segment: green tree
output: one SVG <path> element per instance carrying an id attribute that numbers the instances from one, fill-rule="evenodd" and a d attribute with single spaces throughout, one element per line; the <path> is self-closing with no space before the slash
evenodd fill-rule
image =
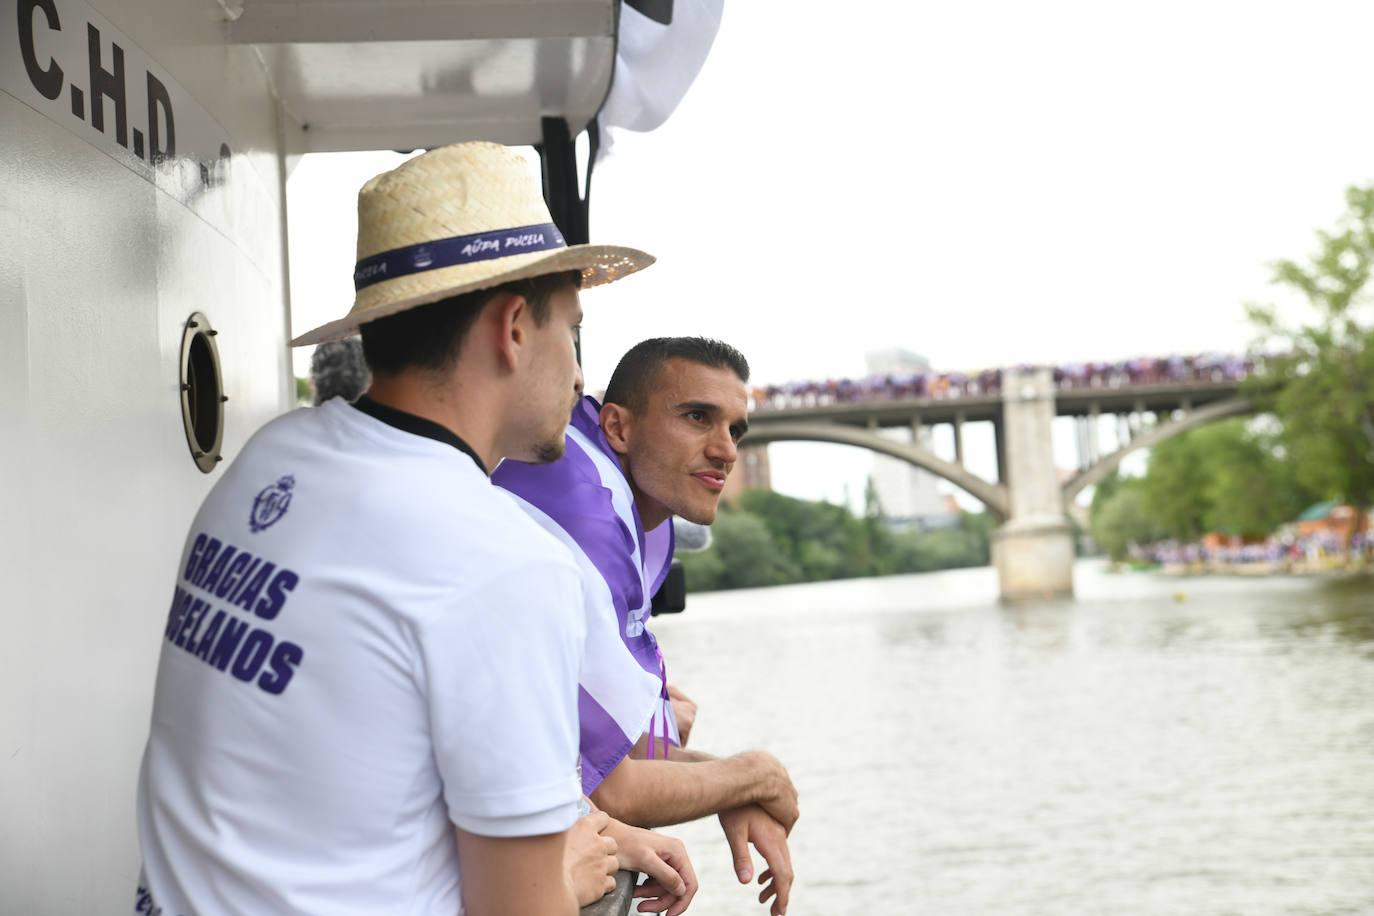
<path id="1" fill-rule="evenodd" d="M 1089 510 L 1089 525 L 1095 537 L 1098 525 L 1098 518 L 1104 507 L 1129 478 L 1124 477 L 1118 469 L 1113 469 L 1110 474 L 1094 487 L 1092 500 Z"/>
<path id="2" fill-rule="evenodd" d="M 1247 535 L 1267 535 L 1285 522 L 1293 519 L 1318 498 L 1301 483 L 1297 469 L 1277 440 L 1279 433 L 1262 430 L 1242 419 L 1233 419 L 1195 430 L 1202 456 L 1208 464 L 1210 480 L 1206 489 L 1208 530 Z"/>
<path id="3" fill-rule="evenodd" d="M 1209 488 L 1210 477 L 1205 455 L 1193 430 L 1162 442 L 1150 449 L 1146 474 L 1141 485 L 1140 510 L 1153 526 L 1167 536 L 1184 541 L 1194 541 L 1208 530 Z"/>
<path id="4" fill-rule="evenodd" d="M 1111 559 L 1118 561 L 1125 559 L 1127 550 L 1131 544 L 1149 543 L 1160 539 L 1162 532 L 1145 511 L 1145 479 L 1120 477 L 1100 500 L 1095 493 L 1091 520 L 1094 538 Z"/>
<path id="5" fill-rule="evenodd" d="M 758 489 L 745 492 L 740 501 L 740 508 L 760 518 L 778 546 L 801 570 L 807 582 L 822 579 L 877 575 L 891 572 L 891 536 L 880 518 L 857 519 L 845 506 L 800 500 L 767 490 Z"/>
<path id="6" fill-rule="evenodd" d="M 712 546 L 702 553 L 683 555 L 684 570 L 693 589 L 757 587 L 801 581 L 802 574 L 796 563 L 780 548 L 761 519 L 749 512 L 720 512 L 712 528 Z"/>
<path id="7" fill-rule="evenodd" d="M 1371 294 L 1369 283 L 1374 254 L 1374 186 L 1349 188 L 1346 193 L 1347 210 L 1333 232 L 1318 232 L 1318 250 L 1303 264 L 1285 259 L 1274 264 L 1274 282 L 1303 294 L 1316 316 L 1313 322 L 1292 327 L 1282 322 L 1272 306 L 1249 306 L 1249 315 L 1262 333 L 1256 348 L 1280 352 L 1265 360 L 1266 378 L 1251 392 L 1277 414 L 1284 426 L 1283 442 L 1304 485 L 1329 497 L 1343 497 L 1357 507 L 1359 519 L 1374 499 L 1374 334 L 1370 320 Z"/>
<path id="8" fill-rule="evenodd" d="M 729 587 L 727 581 L 725 564 L 713 541 L 712 546 L 703 551 L 691 552 L 679 551 L 675 557 L 683 563 L 686 586 L 689 592 L 704 592 L 721 590 Z M 725 517 L 725 512 L 717 519 Z"/>
<path id="9" fill-rule="evenodd" d="M 870 475 L 866 480 L 865 489 L 865 517 L 878 519 L 883 518 L 884 514 L 874 478 Z"/>
<path id="10" fill-rule="evenodd" d="M 1208 531 L 1247 535 L 1265 535 L 1292 518 L 1317 497 L 1300 482 L 1295 465 L 1277 439 L 1277 434 L 1250 420 L 1235 418 L 1196 428 L 1151 448 L 1147 472 L 1139 482 L 1139 510 L 1157 536 L 1192 541 Z M 1100 510 L 1095 494 L 1094 532 L 1107 506 L 1114 506 L 1113 524 L 1119 533 L 1135 530 L 1125 521 L 1136 508 L 1133 502 L 1114 504 L 1115 493 L 1132 484 L 1115 480 Z"/>
<path id="11" fill-rule="evenodd" d="M 831 546 L 813 541 L 808 541 L 799 545 L 797 560 L 801 568 L 805 581 L 821 581 L 845 577 L 847 570 L 846 558 L 841 551 Z"/>
<path id="12" fill-rule="evenodd" d="M 894 537 L 892 558 L 893 571 L 899 573 L 918 573 L 939 569 L 940 553 L 928 539 L 925 533 L 917 532 L 904 532 Z"/>
<path id="13" fill-rule="evenodd" d="M 856 517 L 843 506 L 800 500 L 763 490 L 748 491 L 734 508 L 723 508 L 713 526 L 712 546 L 703 552 L 681 554 L 690 590 L 694 592 L 970 566 L 985 565 L 989 562 L 989 534 L 997 522 L 989 513 L 961 514 L 956 525 L 943 531 L 893 533 L 878 519 Z"/>
<path id="14" fill-rule="evenodd" d="M 977 513 L 960 513 L 956 524 L 951 527 L 922 532 L 907 532 L 894 536 L 890 551 L 893 572 L 916 572 L 987 565 L 990 561 L 989 533 L 997 526 L 996 520 L 989 512 Z"/>
<path id="15" fill-rule="evenodd" d="M 970 536 L 970 542 L 977 545 L 979 562 L 970 565 L 985 565 L 991 562 L 990 541 L 990 535 L 1000 524 L 998 518 L 986 510 L 978 513 L 960 512 L 959 528 Z"/>

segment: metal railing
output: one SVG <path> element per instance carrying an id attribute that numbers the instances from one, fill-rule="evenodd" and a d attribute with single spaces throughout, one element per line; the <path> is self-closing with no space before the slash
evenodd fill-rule
<path id="1" fill-rule="evenodd" d="M 581 909 L 580 916 L 625 916 L 629 913 L 633 900 L 633 892 L 639 877 L 637 873 L 623 870 L 616 874 L 616 888 L 597 901 Z"/>

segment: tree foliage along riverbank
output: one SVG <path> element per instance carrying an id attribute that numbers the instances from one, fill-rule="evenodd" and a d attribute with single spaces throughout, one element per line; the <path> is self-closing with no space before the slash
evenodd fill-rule
<path id="1" fill-rule="evenodd" d="M 1277 424 L 1256 423 L 1238 418 L 1191 430 L 1152 448 L 1144 477 L 1111 476 L 1097 486 L 1090 513 L 1092 532 L 1099 545 L 1115 559 L 1123 558 L 1129 545 L 1169 540 L 1191 543 L 1211 532 L 1252 537 L 1267 535 L 1324 496 L 1306 485 L 1283 445 Z"/>
<path id="2" fill-rule="evenodd" d="M 764 490 L 745 491 L 736 506 L 723 506 L 712 526 L 712 545 L 704 552 L 679 554 L 685 569 L 689 588 L 694 592 L 925 571 L 987 564 L 989 560 L 989 533 L 997 524 L 991 515 L 961 513 L 955 526 L 943 530 L 894 532 L 875 510 L 859 518 L 843 506 L 801 500 Z"/>
<path id="3" fill-rule="evenodd" d="M 1262 357 L 1263 372 L 1245 391 L 1269 418 L 1256 421 L 1230 420 L 1191 431 L 1152 448 L 1143 478 L 1109 477 L 1096 490 L 1090 517 L 1095 539 L 1118 560 L 1131 543 L 1143 544 L 1166 539 L 1193 543 L 1206 532 L 1266 536 L 1316 501 L 1341 500 L 1351 503 L 1359 520 L 1374 499 L 1374 301 L 1369 283 L 1374 261 L 1374 186 L 1346 191 L 1347 210 L 1333 232 L 1318 232 L 1318 249 L 1304 264 L 1284 259 L 1274 264 L 1274 284 L 1300 292 L 1312 307 L 1310 323 L 1285 325 L 1273 307 L 1249 305 L 1248 312 L 1260 333 L 1254 351 Z"/>
<path id="4" fill-rule="evenodd" d="M 1347 210 L 1332 232 L 1318 232 L 1318 248 L 1305 265 L 1287 259 L 1274 264 L 1275 283 L 1301 293 L 1310 303 L 1315 321 L 1293 327 L 1282 322 L 1273 307 L 1251 306 L 1247 310 L 1263 335 L 1257 346 L 1285 355 L 1269 362 L 1280 383 L 1277 388 L 1257 390 L 1254 394 L 1265 408 L 1274 412 L 1283 424 L 1282 442 L 1304 485 L 1328 498 L 1340 498 L 1355 506 L 1359 519 L 1374 500 L 1374 313 L 1374 301 L 1369 281 L 1374 262 L 1374 187 L 1351 187 L 1346 194 Z"/>

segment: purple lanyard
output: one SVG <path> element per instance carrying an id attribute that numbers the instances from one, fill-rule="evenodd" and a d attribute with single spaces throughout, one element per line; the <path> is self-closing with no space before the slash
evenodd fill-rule
<path id="1" fill-rule="evenodd" d="M 655 644 L 655 650 L 659 663 L 660 671 L 661 689 L 662 738 L 664 747 L 663 756 L 666 760 L 668 756 L 669 735 L 667 726 L 670 700 L 666 687 L 666 664 L 660 648 Z M 655 744 L 654 723 L 660 714 L 656 713 L 651 717 L 647 758 L 654 759 Z"/>

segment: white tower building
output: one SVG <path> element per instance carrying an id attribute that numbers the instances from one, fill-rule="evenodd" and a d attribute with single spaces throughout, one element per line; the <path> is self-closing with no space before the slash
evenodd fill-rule
<path id="1" fill-rule="evenodd" d="M 879 503 L 885 516 L 895 523 L 927 526 L 930 521 L 949 514 L 945 502 L 936 487 L 937 477 L 889 456 L 874 454 L 872 476 Z M 930 371 L 931 365 L 926 357 L 901 348 L 874 350 L 865 354 L 866 369 L 870 375 L 904 375 Z M 880 434 L 904 442 L 914 441 L 926 449 L 932 448 L 932 436 L 929 428 L 915 429 L 895 427 L 880 429 Z"/>

